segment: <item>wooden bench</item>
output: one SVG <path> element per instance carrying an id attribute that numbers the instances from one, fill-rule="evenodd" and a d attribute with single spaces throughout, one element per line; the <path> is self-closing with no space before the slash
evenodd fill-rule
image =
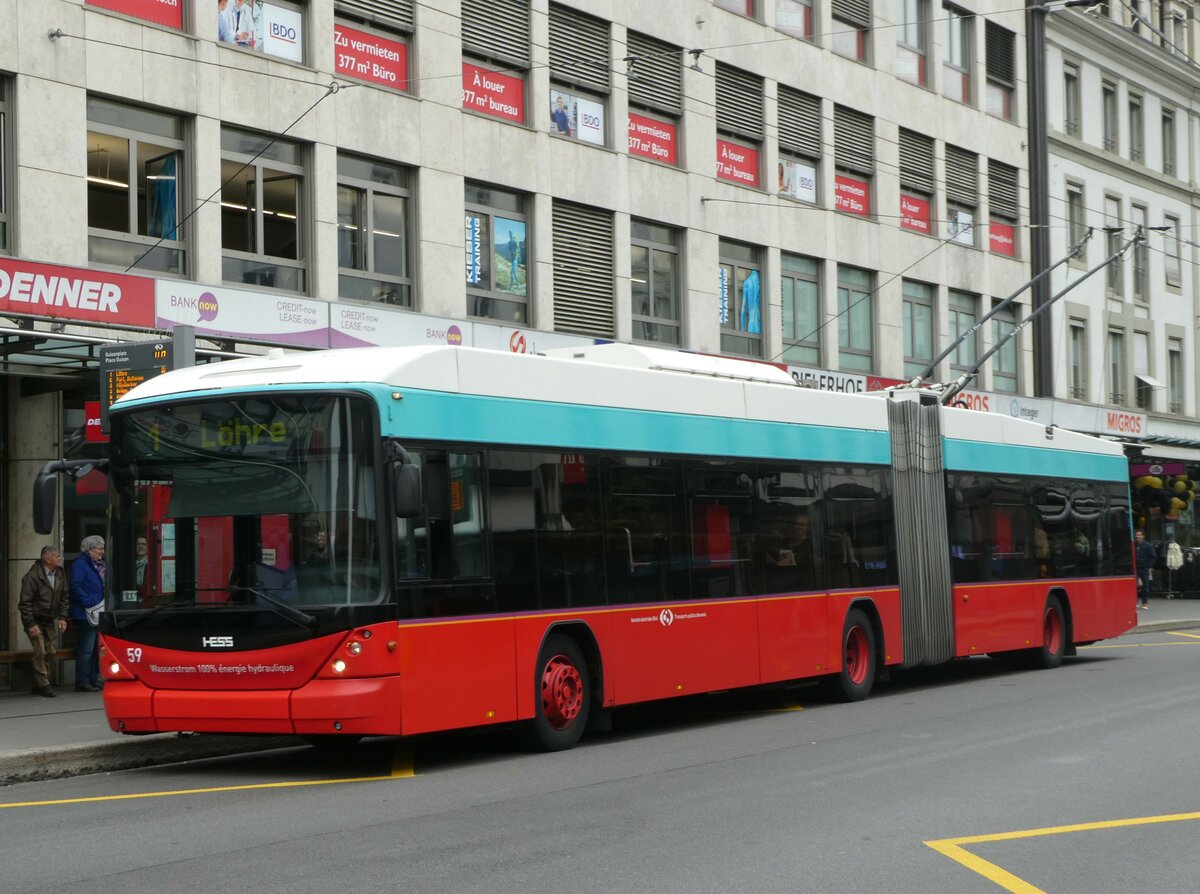
<path id="1" fill-rule="evenodd" d="M 17 665 L 31 665 L 33 657 L 33 650 L 9 650 L 0 652 L 0 666 L 5 672 L 0 675 L 0 688 L 6 683 L 11 688 L 14 682 L 13 667 Z M 55 657 L 60 660 L 73 660 L 75 655 L 74 648 L 64 647 L 56 650 Z M 32 676 L 31 669 L 26 672 Z"/>

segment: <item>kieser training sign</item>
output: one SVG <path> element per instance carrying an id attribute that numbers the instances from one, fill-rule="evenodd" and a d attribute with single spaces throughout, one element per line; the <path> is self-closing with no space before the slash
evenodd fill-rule
<path id="1" fill-rule="evenodd" d="M 12 259 L 0 259 L 0 313 L 44 317 L 136 327 L 151 327 L 154 323 L 154 279 L 97 271 L 25 262 Z"/>

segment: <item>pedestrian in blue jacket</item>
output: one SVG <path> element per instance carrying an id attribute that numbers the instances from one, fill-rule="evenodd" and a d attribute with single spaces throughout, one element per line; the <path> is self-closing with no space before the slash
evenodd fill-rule
<path id="1" fill-rule="evenodd" d="M 70 593 L 69 616 L 75 623 L 77 634 L 75 666 L 75 687 L 76 691 L 95 692 L 101 688 L 97 644 L 99 620 L 99 613 L 103 606 L 106 574 L 104 538 L 98 535 L 91 535 L 81 540 L 81 553 L 72 563 L 69 582 Z"/>

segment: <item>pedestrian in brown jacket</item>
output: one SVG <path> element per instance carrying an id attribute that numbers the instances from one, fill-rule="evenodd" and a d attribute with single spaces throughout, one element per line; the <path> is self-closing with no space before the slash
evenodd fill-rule
<path id="1" fill-rule="evenodd" d="M 33 648 L 33 670 L 35 679 L 31 694 L 53 698 L 56 694 L 50 686 L 49 667 L 55 656 L 60 636 L 66 630 L 69 593 L 60 551 L 52 546 L 44 546 L 41 551 L 39 561 L 35 562 L 22 579 L 19 601 L 19 610 L 22 622 Z"/>

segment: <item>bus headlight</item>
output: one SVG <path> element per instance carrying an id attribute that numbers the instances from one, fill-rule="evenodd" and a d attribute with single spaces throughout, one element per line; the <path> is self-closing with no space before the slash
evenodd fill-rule
<path id="1" fill-rule="evenodd" d="M 344 673 L 346 666 L 345 662 L 341 659 L 337 659 L 332 663 L 332 668 L 335 673 Z"/>
<path id="2" fill-rule="evenodd" d="M 115 661 L 110 664 L 110 673 L 115 676 L 120 673 L 120 665 Z"/>

